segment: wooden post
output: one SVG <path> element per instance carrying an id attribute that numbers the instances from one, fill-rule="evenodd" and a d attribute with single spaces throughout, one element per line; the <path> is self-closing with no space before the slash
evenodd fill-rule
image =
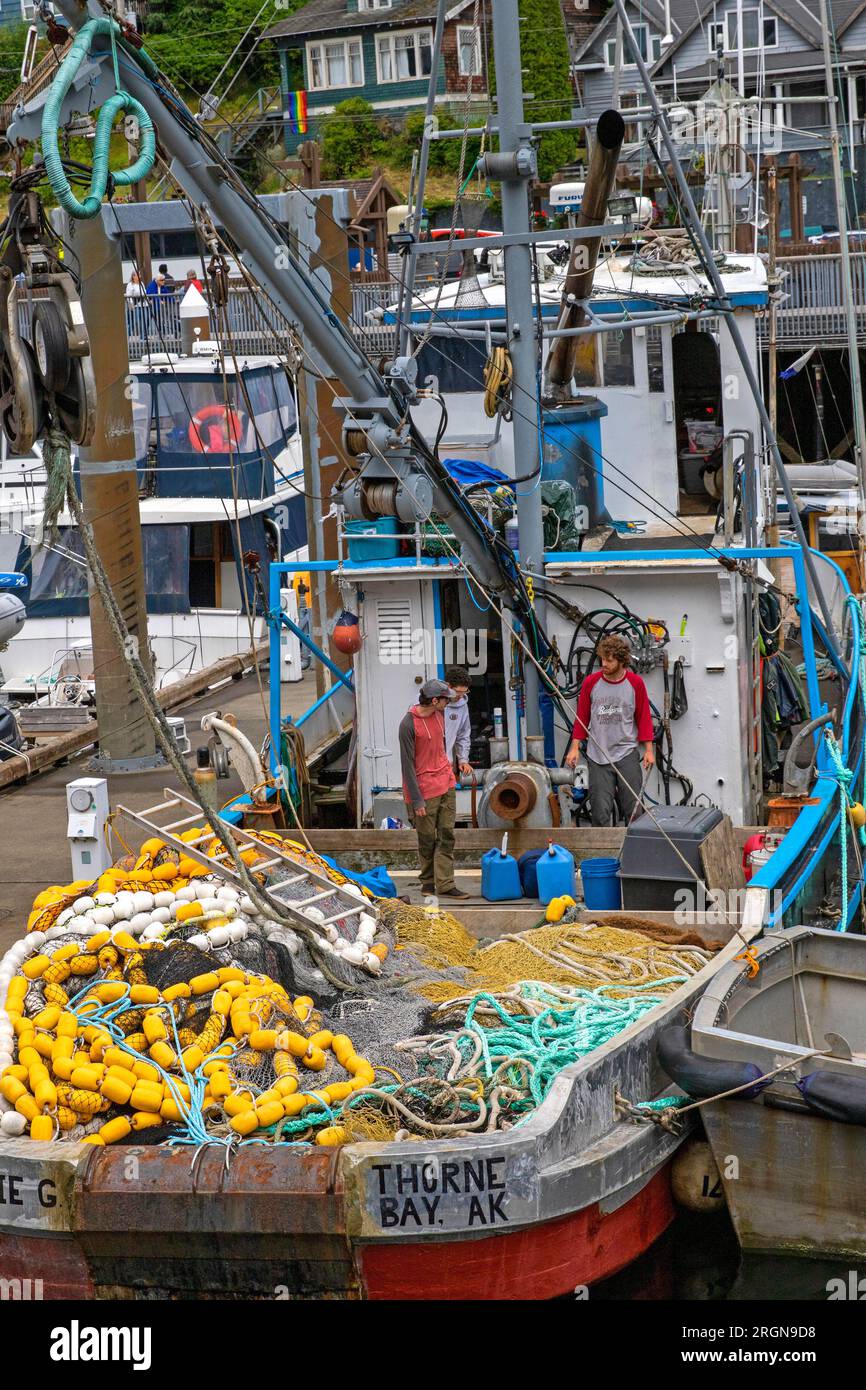
<path id="1" fill-rule="evenodd" d="M 342 431 L 343 415 L 335 406 L 335 398 L 345 394 L 342 386 L 324 373 L 320 374 L 306 367 L 299 377 L 299 414 L 303 447 L 309 556 L 311 560 L 334 559 L 337 553 L 337 527 L 335 518 L 324 519 L 329 509 L 328 498 L 337 479 L 349 461 L 343 450 Z M 334 196 L 323 192 L 317 201 L 309 255 L 299 248 L 311 272 L 323 266 L 330 281 L 330 301 L 332 310 L 345 323 L 350 322 L 352 293 L 348 269 L 348 239 L 336 216 Z M 339 587 L 331 573 L 319 572 L 311 575 L 314 637 L 341 670 L 351 669 L 351 659 L 332 646 L 328 634 L 328 625 L 341 608 Z M 330 684 L 321 663 L 315 662 L 317 692 L 321 697 Z"/>
<path id="2" fill-rule="evenodd" d="M 81 304 L 89 331 L 97 391 L 96 428 L 92 444 L 78 451 L 82 504 L 121 614 L 146 671 L 151 671 L 146 609 L 145 579 L 134 440 L 120 240 L 107 236 L 101 216 L 81 222 L 66 216 L 65 239 L 78 258 L 81 277 Z M 132 683 L 129 664 L 121 657 L 97 592 L 91 586 L 90 615 L 100 748 L 98 763 L 108 771 L 138 771 L 163 761 L 155 750 L 155 739 Z"/>

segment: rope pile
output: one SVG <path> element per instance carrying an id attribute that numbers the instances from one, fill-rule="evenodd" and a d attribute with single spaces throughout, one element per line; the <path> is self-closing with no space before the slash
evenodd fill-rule
<path id="1" fill-rule="evenodd" d="M 696 973 L 711 959 L 712 953 L 703 947 L 667 944 L 633 931 L 595 924 L 559 923 L 504 937 L 487 946 L 481 946 L 451 914 L 389 904 L 382 906 L 382 915 L 396 929 L 401 946 L 414 945 L 433 968 L 461 967 L 466 973 L 465 981 L 442 979 L 419 984 L 419 992 L 437 1003 L 460 997 L 468 990 L 497 992 L 528 980 L 581 989 L 610 988 L 612 998 L 627 998 L 630 992 L 674 978 L 678 983 Z"/>

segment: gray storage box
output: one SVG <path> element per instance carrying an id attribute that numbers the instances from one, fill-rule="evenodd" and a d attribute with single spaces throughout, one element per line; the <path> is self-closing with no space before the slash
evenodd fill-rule
<path id="1" fill-rule="evenodd" d="M 724 817 L 719 809 L 688 806 L 660 806 L 635 820 L 627 830 L 621 855 L 622 909 L 672 911 L 677 907 L 675 893 L 683 888 L 695 889 L 696 881 L 672 846 L 671 840 L 698 878 L 704 878 L 700 855 L 701 845 Z"/>

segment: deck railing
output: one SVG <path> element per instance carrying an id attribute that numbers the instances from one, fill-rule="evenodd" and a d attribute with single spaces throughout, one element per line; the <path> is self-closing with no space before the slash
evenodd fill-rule
<path id="1" fill-rule="evenodd" d="M 778 257 L 777 265 L 781 278 L 782 301 L 777 311 L 777 336 L 780 347 L 807 347 L 818 340 L 821 344 L 844 343 L 846 336 L 846 322 L 842 289 L 841 258 L 837 252 Z M 852 250 L 851 257 L 853 285 L 853 296 L 859 336 L 866 342 L 866 253 Z M 760 341 L 765 344 L 769 335 L 769 316 L 766 311 L 759 318 Z"/>
<path id="2" fill-rule="evenodd" d="M 277 312 L 243 286 L 231 285 L 226 312 L 231 342 L 238 353 L 251 354 L 286 352 L 289 346 L 289 335 Z M 149 352 L 180 352 L 182 341 L 179 296 L 144 296 L 126 301 L 126 316 L 130 355 L 134 361 Z M 394 302 L 399 294 L 393 282 L 382 283 L 366 281 L 352 284 L 352 330 L 363 348 L 375 356 L 393 352 L 397 346 L 395 328 L 367 315 Z M 211 315 L 211 335 L 223 338 L 227 347 L 230 341 L 221 330 L 221 320 Z"/>

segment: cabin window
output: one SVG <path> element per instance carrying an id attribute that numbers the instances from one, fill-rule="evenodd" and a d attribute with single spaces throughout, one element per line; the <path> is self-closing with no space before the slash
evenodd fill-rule
<path id="1" fill-rule="evenodd" d="M 207 469 L 207 455 L 252 452 L 256 446 L 255 434 L 246 402 L 234 382 L 224 383 L 221 377 L 216 376 L 211 380 L 200 381 L 182 377 L 160 382 L 158 389 L 158 415 L 159 443 L 162 450 L 196 456 Z M 227 403 L 231 414 L 227 425 L 225 418 Z"/>
<path id="2" fill-rule="evenodd" d="M 27 604 L 28 612 L 33 616 L 64 615 L 86 615 L 88 608 L 88 572 L 84 556 L 83 543 L 77 528 L 61 527 L 54 542 L 33 548 L 30 595 Z"/>
<path id="3" fill-rule="evenodd" d="M 220 565 L 223 558 L 232 558 L 230 542 L 227 556 L 223 552 L 222 528 L 226 523 L 206 521 L 193 523 L 190 527 L 189 562 L 189 594 L 191 607 L 216 608 L 221 607 L 221 578 Z"/>
<path id="4" fill-rule="evenodd" d="M 605 386 L 614 387 L 634 387 L 633 339 L 631 330 L 615 329 L 602 335 L 603 345 L 602 355 L 603 359 L 603 377 Z"/>
<path id="5" fill-rule="evenodd" d="M 140 466 L 146 461 L 150 444 L 152 393 L 150 383 L 134 374 L 131 379 L 133 425 L 135 448 L 135 459 Z"/>
<path id="6" fill-rule="evenodd" d="M 648 379 L 649 392 L 663 393 L 665 389 L 664 363 L 662 329 L 657 326 L 648 326 L 646 332 Z"/>
<path id="7" fill-rule="evenodd" d="M 282 373 L 261 372 L 249 375 L 245 381 L 247 401 L 241 391 L 242 401 L 251 408 L 256 442 L 261 447 L 279 450 L 283 448 L 287 437 L 293 433 L 294 427 L 293 411 L 288 429 L 286 425 L 287 411 L 276 395 L 276 385 L 281 377 L 285 385 L 285 378 Z"/>
<path id="8" fill-rule="evenodd" d="M 324 43 L 308 44 L 307 51 L 308 86 L 314 90 L 363 86 L 364 82 L 364 69 L 361 39 L 348 39 Z"/>
<path id="9" fill-rule="evenodd" d="M 378 36 L 376 41 L 377 73 L 379 82 L 394 82 L 408 80 L 430 75 L 432 67 L 432 31 L 427 29 Z"/>
<path id="10" fill-rule="evenodd" d="M 190 607 L 189 584 L 189 527 L 181 524 L 167 525 L 146 525 L 142 528 L 145 580 L 148 610 L 157 613 L 187 613 Z"/>
<path id="11" fill-rule="evenodd" d="M 458 61 L 458 71 L 461 76 L 480 76 L 482 72 L 480 37 L 479 29 L 472 26 L 459 26 L 457 33 Z"/>

